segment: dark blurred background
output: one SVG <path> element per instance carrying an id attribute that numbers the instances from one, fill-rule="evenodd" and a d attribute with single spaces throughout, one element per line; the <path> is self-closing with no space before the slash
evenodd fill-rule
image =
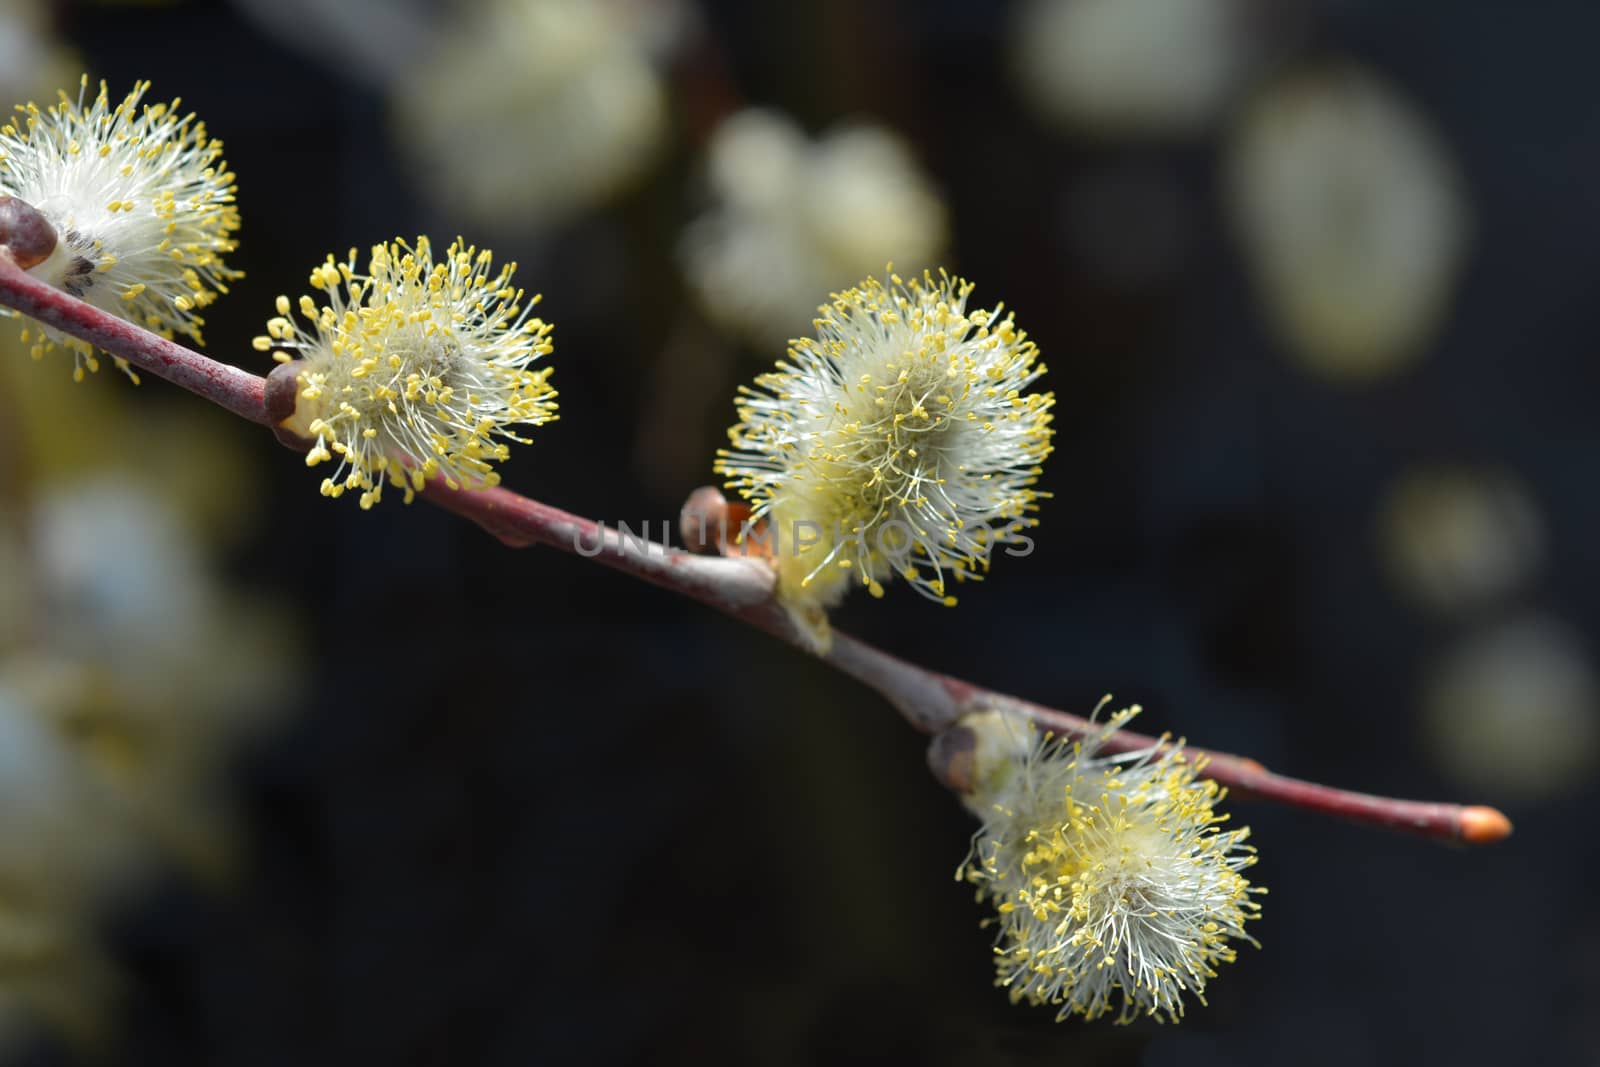
<path id="1" fill-rule="evenodd" d="M 720 118 L 742 104 L 786 112 L 809 137 L 852 118 L 896 130 L 947 212 L 943 262 L 977 283 L 977 302 L 1005 301 L 1045 354 L 1059 422 L 1036 549 L 942 610 L 903 588 L 845 604 L 836 624 L 897 654 L 1029 698 L 1085 713 L 1106 693 L 1145 706 L 1142 726 L 1255 757 L 1280 772 L 1371 792 L 1502 805 L 1517 825 L 1508 843 L 1471 853 L 1244 802 L 1268 895 L 1256 937 L 1178 1026 L 1061 1023 L 995 991 L 982 911 L 953 876 L 974 825 L 924 771 L 923 741 L 866 689 L 696 606 L 555 551 L 513 551 L 431 507 L 328 502 L 295 455 L 158 381 L 136 390 L 105 372 L 75 391 L 154 423 L 181 416 L 242 454 L 201 496 L 249 518 L 216 551 L 228 587 L 273 602 L 299 640 L 273 730 L 225 755 L 231 875 L 210 879 L 173 860 L 98 914 L 113 985 L 98 1046 L 44 1027 L 16 1053 L 18 1064 L 527 1064 L 550 1063 L 1600 1064 L 1598 846 L 1580 813 L 1593 811 L 1600 566 L 1587 547 L 1600 525 L 1591 482 L 1600 454 L 1593 276 L 1600 264 L 1600 122 L 1591 55 L 1600 9 L 1578 0 L 1513 7 L 1414 0 L 1233 4 L 1241 45 L 1210 105 L 1163 113 L 1160 89 L 1129 88 L 1139 106 L 1062 116 L 1016 73 L 1021 4 L 686 0 L 638 46 L 665 94 L 654 151 L 604 195 L 544 216 L 484 194 L 464 210 L 448 175 L 478 148 L 496 165 L 560 168 L 564 143 L 502 151 L 540 104 L 515 97 L 550 57 L 526 45 L 527 68 L 430 66 L 466 15 L 448 3 L 238 5 L 180 2 L 54 4 L 50 31 L 118 96 L 137 77 L 203 116 L 239 177 L 243 282 L 209 311 L 208 352 L 261 372 L 249 338 L 324 255 L 396 236 L 464 237 L 519 262 L 518 282 L 544 294 L 562 415 L 503 469 L 507 485 L 603 520 L 671 519 L 724 440 L 734 388 L 781 354 L 722 324 L 686 275 L 682 233 L 717 198 L 703 159 Z M 1380 129 L 1338 235 L 1386 218 L 1438 217 L 1445 236 L 1384 223 L 1358 254 L 1434 255 L 1410 299 L 1404 266 L 1380 290 L 1421 322 L 1404 340 L 1319 344 L 1278 307 L 1319 275 L 1253 241 L 1240 146 L 1276 90 L 1334 94 L 1358 70 L 1416 121 Z M 425 78 L 476 106 L 432 163 L 396 102 Z M 1327 160 L 1364 152 L 1360 107 L 1337 102 Z M 197 461 L 211 445 L 155 448 L 140 461 L 163 477 Z M 1162 52 L 1132 47 L 1103 77 L 1159 77 Z M 99 427 L 68 393 L 54 425 L 91 446 Z M 1449 178 L 1406 171 L 1416 129 Z M 1164 32 L 1161 14 L 1107 39 Z M 19 371 L 67 378 L 61 361 Z"/>

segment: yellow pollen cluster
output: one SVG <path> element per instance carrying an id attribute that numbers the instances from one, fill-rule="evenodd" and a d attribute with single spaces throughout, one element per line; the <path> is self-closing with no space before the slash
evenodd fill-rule
<path id="1" fill-rule="evenodd" d="M 238 246 L 232 235 L 240 226 L 233 175 L 221 161 L 222 143 L 209 137 L 204 124 L 178 110 L 180 104 L 140 104 L 151 83 L 139 81 L 128 95 L 113 105 L 104 82 L 91 100 L 86 76 L 75 99 L 62 92 L 59 101 L 45 110 L 32 103 L 18 107 L 18 117 L 0 127 L 0 192 L 26 201 L 47 218 L 59 235 L 56 251 L 28 272 L 107 312 L 170 338 L 181 334 L 200 342 L 203 320 L 199 314 L 242 273 L 225 265 L 222 258 Z M 91 345 L 42 326 L 22 330 L 37 359 L 59 344 L 75 352 L 75 376 L 99 367 Z"/>
<path id="2" fill-rule="evenodd" d="M 524 293 L 510 284 L 515 263 L 494 270 L 492 253 L 455 242 L 437 264 L 425 236 L 411 246 L 402 241 L 372 247 L 367 273 L 357 273 L 354 248 L 344 263 L 329 258 L 311 272 L 310 282 L 325 302 L 301 295 L 295 308 L 281 295 L 265 335 L 254 339 L 256 350 L 273 351 L 278 361 L 302 360 L 293 428 L 315 441 L 305 460 L 310 467 L 338 457 L 336 472 L 322 482 L 322 494 L 333 497 L 358 489 L 364 510 L 380 500 L 385 482 L 404 491 L 406 502 L 435 474 L 450 488 L 494 486 L 500 478 L 491 464 L 509 458 L 508 442 L 526 442 L 511 426 L 544 424 L 556 418 L 550 368 L 530 371 L 529 364 L 552 350 L 549 324 L 530 314 L 538 296 L 524 304 Z"/>
<path id="3" fill-rule="evenodd" d="M 1139 709 L 1124 710 L 1083 743 L 1034 736 L 1011 774 L 992 776 L 999 784 L 980 801 L 989 807 L 964 874 L 995 908 L 997 984 L 1008 989 L 1012 1000 L 1057 1006 L 1059 1019 L 1077 1013 L 1091 1020 L 1115 1011 L 1119 1024 L 1144 1015 L 1175 1021 L 1183 1014 L 1183 993 L 1192 993 L 1204 1004 L 1204 987 L 1219 965 L 1237 958 L 1231 939 L 1252 941 L 1243 928 L 1260 910 L 1241 871 L 1255 862 L 1254 850 L 1244 844 L 1249 829 L 1218 830 L 1227 817 L 1214 810 L 1226 792 L 1211 781 L 1196 780 L 1202 764 L 1182 755 L 1180 746 L 1097 759 L 1093 752 Z"/>
<path id="4" fill-rule="evenodd" d="M 949 584 L 982 577 L 996 545 L 1016 545 L 1024 556 L 1032 542 L 1021 533 L 1036 524 L 1040 463 L 1050 451 L 1052 394 L 1024 392 L 1044 371 L 1035 345 L 1002 308 L 967 310 L 972 284 L 942 273 L 905 280 L 892 274 L 888 286 L 873 278 L 834 296 L 815 321 L 816 337 L 793 342 L 786 360 L 740 393 L 739 422 L 729 433 L 733 449 L 721 451 L 714 469 L 751 504 L 773 545 L 782 594 L 827 605 L 837 600 L 851 575 L 876 596 L 896 574 L 930 598 L 954 605 Z"/>

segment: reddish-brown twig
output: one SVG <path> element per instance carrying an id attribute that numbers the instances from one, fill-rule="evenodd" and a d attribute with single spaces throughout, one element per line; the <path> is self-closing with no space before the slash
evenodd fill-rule
<path id="1" fill-rule="evenodd" d="M 25 273 L 5 256 L 0 254 L 0 303 L 40 322 L 88 342 L 138 368 L 169 381 L 253 423 L 269 425 L 264 406 L 264 379 L 210 358 L 95 308 Z"/>
<path id="2" fill-rule="evenodd" d="M 424 499 L 471 520 L 511 547 L 540 544 L 575 553 L 699 601 L 808 651 L 813 647 L 775 600 L 773 571 L 762 560 L 693 555 L 654 541 L 638 539 L 504 489 L 450 490 L 435 479 L 423 492 Z M 0 254 L 0 303 L 91 343 L 145 371 L 164 378 L 254 423 L 271 426 L 265 403 L 266 380 L 160 338 L 31 278 Z M 1185 750 L 1206 761 L 1205 775 L 1239 793 L 1369 825 L 1407 831 L 1438 840 L 1482 844 L 1504 839 L 1512 828 L 1505 816 L 1493 808 L 1408 801 L 1360 794 L 1275 775 L 1251 759 L 1199 749 Z M 917 729 L 940 736 L 954 729 L 965 714 L 989 708 L 1014 712 L 1058 733 L 1079 736 L 1091 728 L 1086 720 L 911 664 L 837 632 L 821 659 L 879 692 Z M 1120 730 L 1106 747 L 1111 751 L 1131 751 L 1158 743 L 1157 739 Z"/>

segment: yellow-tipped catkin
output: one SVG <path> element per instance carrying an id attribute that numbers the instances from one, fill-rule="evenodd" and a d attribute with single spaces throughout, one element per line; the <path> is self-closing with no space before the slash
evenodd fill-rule
<path id="1" fill-rule="evenodd" d="M 1024 392 L 1044 371 L 1035 345 L 1002 308 L 968 309 L 971 284 L 942 273 L 904 280 L 892 274 L 888 285 L 871 278 L 821 307 L 814 338 L 793 341 L 785 361 L 741 391 L 731 449 L 720 452 L 715 468 L 753 507 L 753 516 L 764 523 L 779 571 L 779 593 L 789 601 L 825 607 L 837 602 L 851 580 L 877 595 L 897 576 L 931 599 L 954 605 L 952 585 L 986 573 L 997 544 L 1025 556 L 1033 543 L 1023 532 L 1036 524 L 1038 466 L 1051 450 L 1051 393 Z"/>
<path id="2" fill-rule="evenodd" d="M 138 82 L 127 96 L 113 103 L 103 82 L 92 98 L 86 76 L 75 99 L 62 92 L 57 103 L 45 109 L 29 103 L 0 128 L 0 194 L 15 196 L 36 208 L 55 227 L 59 240 L 54 252 L 29 273 L 111 314 L 170 338 L 180 334 L 200 342 L 203 310 L 241 274 L 222 261 L 237 245 L 233 235 L 240 225 L 233 177 L 221 159 L 222 146 L 192 114 L 180 113 L 178 99 L 168 104 L 142 104 L 150 82 Z M 88 343 L 31 322 L 22 330 L 37 359 L 59 344 L 74 351 L 76 376 L 98 369 L 98 359 Z"/>
<path id="3" fill-rule="evenodd" d="M 372 247 L 367 273 L 358 273 L 355 249 L 343 263 L 329 258 L 310 273 L 321 301 L 303 295 L 295 306 L 280 296 L 266 335 L 255 339 L 255 347 L 301 360 L 293 428 L 315 442 L 306 457 L 309 467 L 337 458 L 335 472 L 321 483 L 324 495 L 335 497 L 356 489 L 363 509 L 379 501 L 386 483 L 402 490 L 408 502 L 429 476 L 439 475 L 450 488 L 493 486 L 500 480 L 492 465 L 510 456 L 507 442 L 526 442 L 512 427 L 547 423 L 557 416 L 549 368 L 531 371 L 530 364 L 552 350 L 549 324 L 530 314 L 539 297 L 528 300 L 510 281 L 516 265 L 493 268 L 492 253 L 455 242 L 436 263 L 429 240 L 419 237 L 414 246 L 399 240 Z"/>
<path id="4" fill-rule="evenodd" d="M 1225 791 L 1213 782 L 1196 778 L 1202 766 L 1175 745 L 1101 757 L 1097 752 L 1140 709 L 1133 707 L 1118 713 L 1083 740 L 1071 741 L 1039 733 L 1022 720 L 991 713 L 970 717 L 963 723 L 977 735 L 974 794 L 967 801 L 984 823 L 959 874 L 977 886 L 979 898 L 995 907 L 997 984 L 1008 990 L 1012 1000 L 1057 1006 L 1059 1019 L 1076 1014 L 1092 1020 L 1114 1012 L 1117 1023 L 1144 1016 L 1175 1021 L 1183 1014 L 1185 993 L 1201 999 L 1218 965 L 1236 958 L 1235 940 L 1254 941 L 1243 928 L 1260 911 L 1242 871 L 1255 862 L 1254 850 L 1245 844 L 1249 829 L 1220 830 L 1226 817 L 1215 810 Z"/>

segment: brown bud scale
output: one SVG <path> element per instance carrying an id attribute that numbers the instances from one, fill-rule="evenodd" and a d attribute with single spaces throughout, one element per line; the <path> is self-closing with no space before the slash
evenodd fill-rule
<path id="1" fill-rule="evenodd" d="M 20 269 L 27 270 L 47 259 L 56 247 L 58 239 L 55 229 L 43 215 L 27 202 L 12 196 L 0 196 L 0 251 L 7 255 Z"/>

